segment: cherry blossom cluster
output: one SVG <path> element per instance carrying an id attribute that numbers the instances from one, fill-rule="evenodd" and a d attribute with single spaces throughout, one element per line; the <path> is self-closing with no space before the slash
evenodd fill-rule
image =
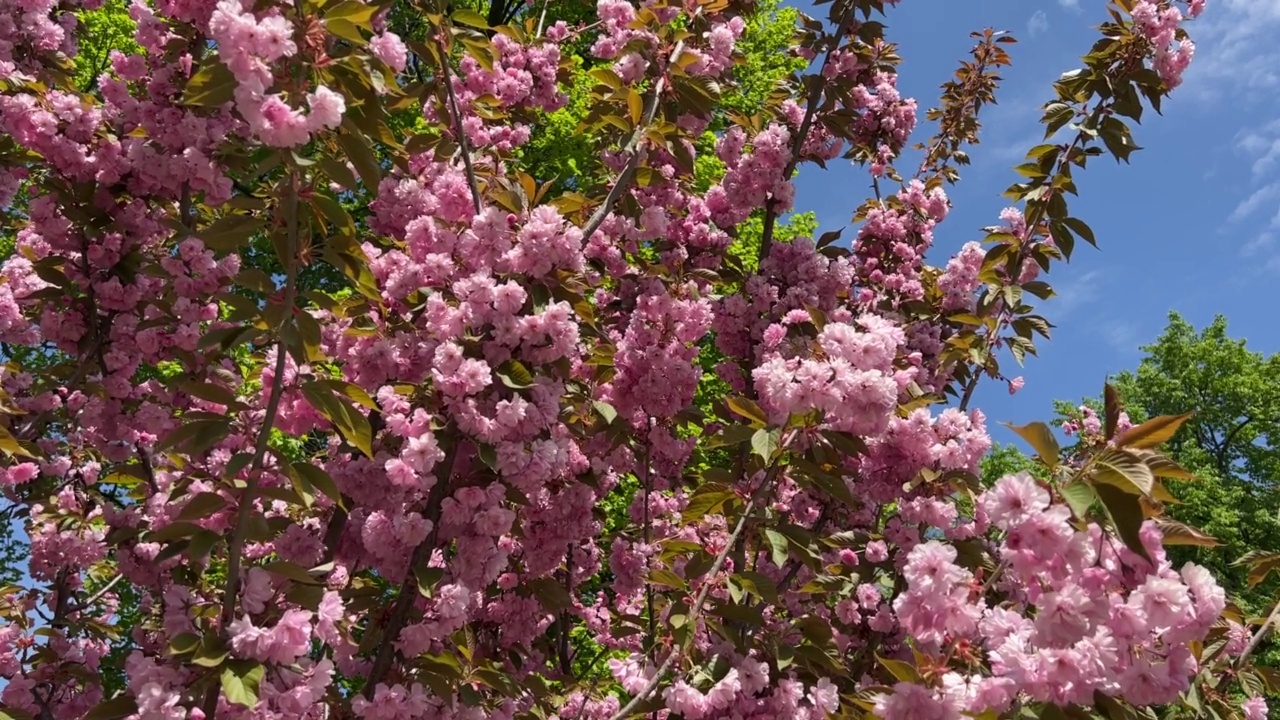
<path id="1" fill-rule="evenodd" d="M 877 711 L 886 719 L 913 717 L 925 707 L 935 717 L 960 717 L 961 713 L 1004 712 L 1017 700 L 1059 704 L 1091 704 L 1095 693 L 1121 697 L 1139 706 L 1168 704 L 1187 689 L 1198 668 L 1188 644 L 1202 641 L 1226 605 L 1225 594 L 1206 569 L 1192 564 L 1174 570 L 1165 558 L 1159 531 L 1150 522 L 1143 526 L 1142 541 L 1150 561 L 1107 536 L 1097 524 L 1080 531 L 1071 526 L 1071 511 L 1064 505 L 1051 504 L 1049 493 L 1027 474 L 1005 477 L 977 500 L 982 524 L 988 523 L 1001 534 L 1000 573 L 985 585 L 993 591 L 974 594 L 975 575 L 956 564 L 956 548 L 934 540 L 911 547 L 901 570 L 909 588 L 893 602 L 897 619 L 916 647 L 933 654 L 959 643 L 962 661 L 984 656 L 991 668 L 990 676 L 969 676 L 962 667 L 948 668 L 938 687 L 901 682 L 878 700 Z"/>

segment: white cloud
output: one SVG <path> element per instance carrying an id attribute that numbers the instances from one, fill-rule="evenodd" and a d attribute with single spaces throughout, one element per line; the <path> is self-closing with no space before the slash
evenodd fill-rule
<path id="1" fill-rule="evenodd" d="M 1048 17 L 1043 10 L 1037 10 L 1031 17 L 1027 24 L 1027 30 L 1029 35 L 1033 37 L 1045 32 L 1049 29 L 1049 22 Z"/>
<path id="2" fill-rule="evenodd" d="M 1236 139 L 1237 147 L 1248 156 L 1253 158 L 1252 169 L 1253 174 L 1259 177 L 1265 175 L 1280 164 L 1280 118 L 1257 128 L 1247 129 L 1238 134 Z"/>
<path id="3" fill-rule="evenodd" d="M 1254 257 L 1270 249 L 1275 244 L 1275 238 L 1273 234 L 1269 232 L 1264 232 L 1246 243 L 1242 249 L 1241 254 L 1246 257 Z"/>
<path id="4" fill-rule="evenodd" d="M 1053 283 L 1056 295 L 1048 301 L 1053 304 L 1055 318 L 1060 319 L 1066 316 L 1074 310 L 1085 306 L 1097 299 L 1100 295 L 1101 283 L 1105 273 L 1101 270 L 1091 270 L 1077 277 L 1070 277 Z"/>
<path id="5" fill-rule="evenodd" d="M 1188 30 L 1197 44 L 1194 60 L 1185 78 L 1185 87 L 1178 90 L 1225 120 L 1236 134 L 1233 140 L 1237 160 L 1222 169 L 1222 176 L 1244 180 L 1245 186 L 1231 189 L 1241 199 L 1226 219 L 1235 226 L 1226 231 L 1240 239 L 1240 254 L 1249 259 L 1247 271 L 1280 269 L 1280 205 L 1280 118 L 1280 44 L 1274 41 L 1280 34 L 1280 0 L 1212 0 L 1201 17 L 1187 24 Z"/>
<path id="6" fill-rule="evenodd" d="M 1075 11 L 1079 9 L 1079 0 L 1058 0 L 1059 4 L 1064 8 Z"/>
<path id="7" fill-rule="evenodd" d="M 1189 24 L 1188 28 L 1197 44 L 1196 57 L 1186 77 L 1187 88 L 1195 94 L 1237 104 L 1262 101 L 1271 95 L 1259 91 L 1280 86 L 1280 45 L 1273 40 L 1280 31 L 1280 0 L 1214 0 L 1199 19 Z"/>
<path id="8" fill-rule="evenodd" d="M 1131 323 L 1123 321 L 1110 321 L 1102 324 L 1098 329 L 1105 342 L 1116 352 L 1125 355 L 1138 353 L 1140 340 L 1137 326 Z"/>
<path id="9" fill-rule="evenodd" d="M 1245 219 L 1261 208 L 1268 207 L 1274 207 L 1276 203 L 1280 203 L 1280 181 L 1276 181 L 1260 187 L 1238 204 L 1228 219 L 1231 222 L 1238 222 Z"/>
<path id="10" fill-rule="evenodd" d="M 1260 234 L 1247 242 L 1241 250 L 1241 256 L 1249 259 L 1247 272 L 1253 274 L 1260 271 L 1266 274 L 1280 273 L 1280 240 L 1274 232 L 1268 231 Z"/>

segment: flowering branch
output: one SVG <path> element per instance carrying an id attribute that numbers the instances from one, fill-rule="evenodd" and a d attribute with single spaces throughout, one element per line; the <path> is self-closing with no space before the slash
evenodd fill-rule
<path id="1" fill-rule="evenodd" d="M 1244 667 L 1246 662 L 1259 646 L 1280 616 L 1280 602 L 1277 602 L 1274 608 L 1263 623 L 1254 634 L 1246 647 L 1236 659 L 1234 664 L 1236 668 Z"/>
<path id="2" fill-rule="evenodd" d="M 696 627 L 705 603 L 714 584 L 713 580 L 720 571 L 749 520 L 756 503 L 773 483 L 782 469 L 781 458 L 798 431 L 792 430 L 781 445 L 777 459 L 769 469 L 759 487 L 746 504 L 734 529 L 726 539 L 724 546 L 717 555 L 706 575 L 707 579 L 701 587 L 687 616 L 686 624 L 691 627 Z M 632 711 L 651 696 L 661 684 L 663 675 L 673 666 L 679 653 L 674 648 L 667 656 L 644 687 L 623 707 L 617 712 L 610 716 L 609 720 L 622 720 L 630 715 Z"/>
<path id="3" fill-rule="evenodd" d="M 791 157 L 780 175 L 784 181 L 790 180 L 798 165 L 803 147 L 811 128 L 815 114 L 824 97 L 826 86 L 823 82 L 815 83 L 817 89 L 811 89 L 804 117 L 792 143 Z M 777 200 L 771 197 L 766 203 L 759 260 L 760 265 L 768 258 L 774 238 L 774 231 L 778 214 L 776 208 Z M 826 70 L 834 54 L 847 34 L 855 18 L 855 8 L 853 3 L 849 3 L 840 23 L 831 38 L 831 44 L 827 50 L 822 67 L 822 71 Z M 820 72 L 816 77 L 821 78 L 824 72 Z"/>
<path id="4" fill-rule="evenodd" d="M 594 234 L 604 222 L 622 196 L 629 188 L 641 157 L 640 143 L 649 127 L 654 121 L 667 81 L 667 75 L 665 71 L 657 80 L 641 120 L 623 148 L 622 153 L 630 153 L 627 162 L 603 202 L 591 216 L 582 229 L 584 243 L 588 242 Z M 668 58 L 667 67 L 673 64 L 683 51 L 685 46 L 685 40 L 679 40 Z"/>
<path id="5" fill-rule="evenodd" d="M 453 469 L 462 445 L 462 441 L 457 441 L 451 447 L 442 461 L 435 483 L 432 487 L 425 505 L 424 516 L 431 525 L 428 535 L 413 551 L 405 578 L 402 583 L 395 603 L 388 619 L 382 640 L 365 682 L 364 695 L 372 699 L 377 686 L 389 671 L 396 652 L 396 645 L 400 633 L 406 624 L 417 596 L 415 571 L 428 563 L 434 550 L 439 527 L 442 505 L 450 487 Z"/>
<path id="6" fill-rule="evenodd" d="M 227 546 L 227 568 L 219 621 L 220 632 L 226 634 L 234 615 L 239 591 L 243 549 L 266 455 L 284 392 L 287 351 L 282 340 L 277 340 L 272 388 L 265 409 L 262 425 L 257 437 L 245 487 L 239 499 L 236 518 Z M 282 337 L 286 325 L 292 319 L 296 290 L 299 238 L 298 218 L 299 212 L 299 189 L 297 175 L 291 173 L 286 203 L 287 238 L 286 279 L 282 303 L 286 311 L 276 332 L 278 338 Z M 221 682 L 216 680 L 206 695 L 203 706 L 205 717 L 214 718 Z"/>
<path id="7" fill-rule="evenodd" d="M 449 109 L 469 185 L 474 212 L 478 215 L 481 211 L 481 197 L 468 140 L 462 122 L 460 107 L 453 89 L 448 55 L 443 42 L 443 35 L 445 31 L 442 26 L 436 39 L 440 58 L 441 71 L 443 75 L 443 83 L 449 104 Z"/>

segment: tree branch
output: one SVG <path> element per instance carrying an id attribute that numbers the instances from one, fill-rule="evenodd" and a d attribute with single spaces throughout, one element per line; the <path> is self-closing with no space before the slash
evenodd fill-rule
<path id="1" fill-rule="evenodd" d="M 656 82 L 641 121 L 637 126 L 623 148 L 623 153 L 629 153 L 630 157 L 601 206 L 597 208 L 583 228 L 583 243 L 586 243 L 605 221 L 624 192 L 629 188 L 639 162 L 641 154 L 639 146 L 647 128 L 651 125 L 656 115 L 667 81 L 665 69 Z M 684 40 L 677 42 L 667 61 L 668 68 L 684 50 Z"/>
<path id="2" fill-rule="evenodd" d="M 406 624 L 418 592 L 416 586 L 416 569 L 427 564 L 435 547 L 443 501 L 447 495 L 453 473 L 453 468 L 463 442 L 459 440 L 452 445 L 442 462 L 441 469 L 427 499 L 424 515 L 431 525 L 428 537 L 414 549 L 405 578 L 402 583 L 364 687 L 365 698 L 372 699 L 377 686 L 383 680 L 390 668 L 395 655 L 398 636 Z"/>
<path id="3" fill-rule="evenodd" d="M 1222 476 L 1225 477 L 1229 475 L 1229 469 L 1226 456 L 1232 442 L 1240 431 L 1246 426 L 1250 424 L 1253 420 L 1252 416 L 1247 416 L 1244 420 L 1236 426 L 1227 434 L 1217 450 L 1216 457 Z"/>
<path id="4" fill-rule="evenodd" d="M 1255 633 L 1244 650 L 1234 663 L 1236 668 L 1241 668 L 1261 643 L 1272 626 L 1280 616 L 1280 602 L 1278 602 L 1264 622 Z"/>
<path id="5" fill-rule="evenodd" d="M 442 35 L 446 30 L 442 26 L 436 39 L 441 59 L 441 69 L 443 76 L 443 83 L 450 107 L 449 111 L 453 121 L 455 135 L 457 139 L 464 164 L 472 198 L 474 211 L 478 216 L 481 211 L 481 204 L 480 193 L 468 141 L 463 127 L 461 114 L 458 102 L 452 86 L 448 55 L 444 46 Z"/>
<path id="6" fill-rule="evenodd" d="M 123 578 L 122 574 L 117 573 L 108 583 L 83 602 L 69 608 L 68 612 L 80 612 L 91 607 L 115 587 Z"/>
<path id="7" fill-rule="evenodd" d="M 781 175 L 788 182 L 798 166 L 803 146 L 811 129 L 814 117 L 825 93 L 825 83 L 810 95 L 802 122 L 793 140 L 791 157 Z M 769 254 L 773 242 L 774 230 L 777 218 L 776 199 L 770 198 L 766 203 L 759 261 L 759 265 L 763 265 Z M 821 78 L 841 40 L 845 37 L 855 17 L 854 8 L 851 3 L 837 28 L 823 61 L 822 69 L 816 77 Z"/>
<path id="8" fill-rule="evenodd" d="M 233 618 L 240 585 L 240 574 L 243 550 L 260 477 L 284 390 L 284 381 L 287 352 L 282 340 L 278 339 L 276 344 L 277 355 L 274 370 L 274 381 L 266 406 L 262 425 L 257 438 L 245 488 L 239 500 L 236 519 L 227 547 L 228 564 L 220 618 L 219 631 L 224 634 Z M 282 338 L 284 326 L 290 320 L 296 292 L 297 268 L 297 254 L 299 243 L 298 214 L 298 180 L 296 174 L 290 178 L 287 215 L 289 256 L 286 269 L 286 281 L 283 302 L 287 310 L 276 333 L 277 338 Z M 205 717 L 213 718 L 217 708 L 217 700 L 220 693 L 220 681 L 215 681 L 205 696 L 203 708 Z"/>
<path id="9" fill-rule="evenodd" d="M 760 486 L 745 505 L 740 518 L 706 575 L 706 579 L 690 608 L 686 622 L 689 627 L 695 628 L 705 603 L 715 582 L 714 578 L 721 571 L 727 558 L 747 524 L 756 503 L 773 483 L 783 467 L 779 462 L 770 467 Z M 634 709 L 649 698 L 661 684 L 663 675 L 673 666 L 679 654 L 678 650 L 672 649 L 646 685 L 623 707 L 617 712 L 610 716 L 609 720 L 622 720 L 630 715 Z M 793 431 L 783 444 L 783 448 L 789 445 L 796 431 Z"/>

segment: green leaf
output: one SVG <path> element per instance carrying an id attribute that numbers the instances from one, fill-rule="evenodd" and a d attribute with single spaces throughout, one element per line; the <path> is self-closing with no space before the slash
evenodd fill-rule
<path id="1" fill-rule="evenodd" d="M 177 521 L 156 529 L 150 530 L 147 534 L 148 541 L 161 543 L 188 537 L 204 529 L 190 521 Z"/>
<path id="2" fill-rule="evenodd" d="M 876 660 L 896 679 L 901 682 L 915 683 L 919 683 L 921 679 L 917 669 L 909 663 L 898 660 L 885 658 L 876 653 Z"/>
<path id="3" fill-rule="evenodd" d="M 1155 519 L 1155 523 L 1162 533 L 1163 537 L 1163 544 L 1167 546 L 1183 546 L 1218 547 L 1222 545 L 1220 541 L 1197 529 L 1169 518 L 1160 517 Z"/>
<path id="4" fill-rule="evenodd" d="M 201 455 L 228 435 L 230 431 L 230 419 L 201 419 L 197 420 L 188 420 L 166 436 L 155 448 L 160 452 L 172 449 L 184 451 L 192 455 Z"/>
<path id="5" fill-rule="evenodd" d="M 1102 483 L 1095 485 L 1094 489 L 1111 518 L 1116 530 L 1120 537 L 1130 549 L 1150 562 L 1150 557 L 1141 541 L 1139 533 L 1145 518 L 1138 495 L 1133 494 L 1111 484 Z"/>
<path id="6" fill-rule="evenodd" d="M 1068 123 L 1075 117 L 1075 111 L 1069 104 L 1057 102 L 1047 105 L 1041 122 L 1046 125 L 1045 138 L 1048 138 Z"/>
<path id="7" fill-rule="evenodd" d="M 328 31 L 335 36 L 346 40 L 359 47 L 362 47 L 367 44 L 367 39 L 361 31 L 359 26 L 349 21 L 335 18 L 326 20 L 324 24 Z M 351 189 L 353 186 L 347 184 L 346 188 Z"/>
<path id="8" fill-rule="evenodd" d="M 710 482 L 701 484 L 690 497 L 688 504 L 681 514 L 682 521 L 686 523 L 692 523 L 709 514 L 718 512 L 724 503 L 736 497 L 731 488 L 723 484 Z"/>
<path id="9" fill-rule="evenodd" d="M 31 458 L 35 457 L 21 445 L 17 439 L 11 434 L 7 428 L 0 427 L 0 450 L 3 450 L 7 455 Z"/>
<path id="10" fill-rule="evenodd" d="M 1110 116 L 1103 119 L 1100 129 L 1100 136 L 1108 150 L 1119 161 L 1127 161 L 1132 152 L 1140 149 L 1133 141 L 1128 127 L 1125 123 L 1114 116 Z"/>
<path id="11" fill-rule="evenodd" d="M 1095 457 L 1092 466 L 1092 477 L 1096 483 L 1105 483 L 1134 494 L 1150 495 L 1155 481 L 1154 475 L 1143 459 L 1133 453 L 1122 450 L 1108 450 Z"/>
<path id="12" fill-rule="evenodd" d="M 290 580 L 299 584 L 319 585 L 324 583 L 312 575 L 302 566 L 286 561 L 276 561 L 265 564 L 262 568 L 270 573 Z"/>
<path id="13" fill-rule="evenodd" d="M 1080 519 L 1086 519 L 1088 511 L 1097 497 L 1088 483 L 1080 481 L 1075 481 L 1066 484 L 1058 490 L 1076 517 Z"/>
<path id="14" fill-rule="evenodd" d="M 168 648 L 171 654 L 180 655 L 195 652 L 199 647 L 202 640 L 201 636 L 188 632 L 184 632 L 179 634 L 170 640 Z"/>
<path id="15" fill-rule="evenodd" d="M 629 117 L 633 125 L 639 126 L 643 116 L 643 99 L 639 93 L 633 88 L 627 88 L 627 97 Z"/>
<path id="16" fill-rule="evenodd" d="M 289 346 L 296 358 L 305 363 L 325 362 L 327 358 L 321 350 L 322 330 L 317 320 L 308 312 L 299 312 L 294 315 L 294 325 L 285 327 L 287 331 L 291 329 L 289 341 Z M 359 392 L 367 397 L 363 390 Z"/>
<path id="17" fill-rule="evenodd" d="M 556 613 L 571 610 L 574 606 L 573 599 L 561 583 L 552 578 L 547 577 L 535 580 L 530 583 L 530 587 L 534 595 L 547 610 Z"/>
<path id="18" fill-rule="evenodd" d="M 1034 449 L 1044 464 L 1051 470 L 1055 469 L 1059 463 L 1060 447 L 1051 429 L 1045 424 L 1041 422 L 1034 422 L 1024 426 L 1017 426 L 1006 423 L 1007 427 L 1016 433 Z"/>
<path id="19" fill-rule="evenodd" d="M 443 577 L 443 568 L 426 567 L 415 570 L 415 578 L 418 591 L 423 597 L 430 598 L 433 596 L 435 587 Z"/>
<path id="20" fill-rule="evenodd" d="M 1158 416 L 1126 431 L 1118 440 L 1117 444 L 1123 447 L 1144 448 L 1154 448 L 1170 440 L 1176 433 L 1183 423 L 1192 417 L 1193 412 L 1176 416 Z"/>
<path id="21" fill-rule="evenodd" d="M 189 80 L 184 91 L 183 103 L 190 106 L 209 107 L 220 107 L 234 99 L 234 91 L 237 84 L 235 78 L 227 67 L 218 58 L 209 58 Z"/>
<path id="22" fill-rule="evenodd" d="M 200 562 L 209 554 L 212 549 L 222 538 L 220 534 L 207 530 L 200 530 L 192 535 L 188 545 L 185 551 L 189 559 L 193 562 Z"/>
<path id="23" fill-rule="evenodd" d="M 250 326 L 232 326 L 223 328 L 217 328 L 209 331 L 198 341 L 198 347 L 202 349 L 213 347 L 225 351 L 241 344 L 255 339 L 262 333 L 258 328 Z"/>
<path id="24" fill-rule="evenodd" d="M 754 433 L 751 441 L 753 453 L 761 458 L 765 463 L 771 463 L 780 446 L 779 440 L 781 431 L 776 428 L 772 430 L 761 428 Z"/>
<path id="25" fill-rule="evenodd" d="M 251 708 L 257 705 L 259 686 L 264 674 L 264 667 L 256 661 L 240 660 L 235 660 L 228 663 L 221 673 L 221 678 L 223 693 L 229 702 Z"/>
<path id="26" fill-rule="evenodd" d="M 371 410 L 380 410 L 379 406 L 373 398 L 362 388 L 352 383 L 336 379 L 321 379 L 313 381 L 316 385 L 330 389 L 334 393 L 345 397 Z"/>
<path id="27" fill-rule="evenodd" d="M 464 25 L 484 30 L 490 29 L 490 26 L 485 17 L 474 10 L 463 8 L 453 12 L 450 17 L 452 21 L 456 24 Z"/>
<path id="28" fill-rule="evenodd" d="M 724 447 L 731 447 L 746 442 L 752 438 L 754 434 L 752 427 L 744 425 L 726 425 L 721 427 L 719 432 L 708 437 L 702 444 L 703 448 L 709 450 Z"/>
<path id="29" fill-rule="evenodd" d="M 1273 668 L 1260 666 L 1253 669 L 1261 677 L 1272 694 L 1280 692 L 1280 670 Z"/>
<path id="30" fill-rule="evenodd" d="M 1251 588 L 1261 583 L 1273 572 L 1280 569 L 1280 553 L 1273 552 L 1251 551 L 1232 565 L 1245 565 L 1249 566 L 1248 583 Z"/>
<path id="31" fill-rule="evenodd" d="M 373 18 L 379 9 L 376 4 L 360 2 L 356 0 L 344 0 L 329 8 L 324 14 L 325 21 L 342 20 L 371 30 Z"/>
<path id="32" fill-rule="evenodd" d="M 227 500 L 215 492 L 202 492 L 190 498 L 176 517 L 180 520 L 202 520 L 210 517 L 227 506 Z"/>
<path id="33" fill-rule="evenodd" d="M 780 568 L 784 567 L 789 557 L 789 541 L 785 535 L 773 529 L 766 528 L 764 531 L 767 543 L 771 550 L 771 558 L 775 566 Z"/>
<path id="34" fill-rule="evenodd" d="M 866 455 L 868 450 L 864 440 L 849 433 L 828 430 L 822 432 L 822 436 L 838 451 L 845 455 L 850 457 Z"/>
<path id="35" fill-rule="evenodd" d="M 1247 671 L 1243 671 L 1238 674 L 1238 679 L 1242 687 L 1249 696 L 1262 696 L 1268 694 L 1267 688 L 1262 678 L 1253 672 Z"/>
<path id="36" fill-rule="evenodd" d="M 382 175 L 382 168 L 372 147 L 364 135 L 348 128 L 344 125 L 344 132 L 337 134 L 337 140 L 356 169 L 366 189 L 370 192 L 375 192 L 380 183 Z"/>
<path id="37" fill-rule="evenodd" d="M 648 572 L 648 581 L 654 584 L 679 590 L 686 589 L 688 586 L 684 579 L 670 570 L 663 568 L 654 568 Z"/>
<path id="38" fill-rule="evenodd" d="M 725 399 L 726 405 L 736 414 L 750 421 L 757 426 L 763 426 L 768 424 L 768 420 L 767 415 L 759 405 L 750 399 L 740 396 L 730 396 Z"/>
<path id="39" fill-rule="evenodd" d="M 314 506 L 315 496 L 315 490 L 307 477 L 297 472 L 293 465 L 285 466 L 286 474 L 297 497 L 302 503 L 305 508 L 309 509 Z M 286 502 L 292 502 L 293 498 L 289 498 Z"/>
<path id="40" fill-rule="evenodd" d="M 532 388 L 535 384 L 535 380 L 532 374 L 526 366 L 518 360 L 512 359 L 502 364 L 495 373 L 503 384 L 509 388 L 518 390 Z"/>
<path id="41" fill-rule="evenodd" d="M 771 579 L 759 572 L 743 571 L 734 576 L 738 583 L 746 590 L 772 605 L 778 603 L 778 592 L 775 584 Z"/>
<path id="42" fill-rule="evenodd" d="M 323 156 L 318 159 L 318 164 L 328 177 L 344 189 L 350 190 L 356 187 L 356 177 L 344 160 Z"/>
<path id="43" fill-rule="evenodd" d="M 373 457 L 372 442 L 372 428 L 367 418 L 334 394 L 331 387 L 313 381 L 303 385 L 302 390 L 305 398 L 317 411 L 329 420 L 343 437 L 367 457 Z"/>
<path id="44" fill-rule="evenodd" d="M 611 404 L 600 401 L 595 401 L 592 406 L 605 422 L 606 425 L 611 425 L 617 417 L 617 410 Z"/>
<path id="45" fill-rule="evenodd" d="M 1164 455 L 1154 453 L 1145 458 L 1145 462 L 1154 475 L 1158 477 L 1192 480 L 1197 479 L 1196 475 L 1185 469 Z"/>
<path id="46" fill-rule="evenodd" d="M 342 498 L 340 491 L 333 479 L 324 469 L 310 463 L 301 462 L 292 464 L 293 471 L 303 478 L 312 487 L 318 490 L 340 507 L 345 507 Z"/>
<path id="47" fill-rule="evenodd" d="M 267 226 L 264 219 L 242 214 L 230 214 L 222 217 L 196 234 L 210 248 L 225 252 L 231 252 L 247 246 L 256 233 Z"/>
<path id="48" fill-rule="evenodd" d="M 1086 223 L 1076 218 L 1068 217 L 1061 219 L 1061 222 L 1069 228 L 1075 233 L 1091 245 L 1095 247 L 1097 246 L 1096 238 L 1091 228 Z"/>
<path id="49" fill-rule="evenodd" d="M 134 698 L 127 695 L 122 695 L 112 699 L 104 701 L 96 705 L 83 716 L 83 720 L 118 720 L 138 713 L 138 707 Z M 19 717 L 31 717 L 24 714 L 23 716 L 9 715 L 15 719 Z M 0 711 L 0 715 L 13 711 L 12 710 Z"/>
<path id="50" fill-rule="evenodd" d="M 205 636 L 202 640 L 196 653 L 191 659 L 191 663 L 201 667 L 214 668 L 221 666 L 230 653 L 220 639 Z"/>
<path id="51" fill-rule="evenodd" d="M 839 501 L 849 507 L 857 509 L 861 506 L 851 492 L 844 478 L 823 471 L 816 466 L 806 461 L 800 461 L 795 465 L 801 472 L 795 477 L 798 481 L 805 485 L 807 490 L 815 488 L 824 494 Z"/>

